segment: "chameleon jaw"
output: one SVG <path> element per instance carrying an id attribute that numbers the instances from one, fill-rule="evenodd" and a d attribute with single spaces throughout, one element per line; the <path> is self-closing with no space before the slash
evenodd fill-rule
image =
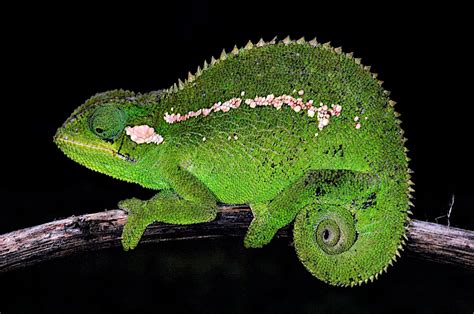
<path id="1" fill-rule="evenodd" d="M 67 145 L 73 145 L 79 147 L 84 147 L 93 150 L 106 152 L 110 154 L 114 157 L 116 157 L 125 161 L 135 163 L 136 161 L 135 159 L 129 156 L 122 154 L 115 150 L 111 148 L 104 147 L 88 144 L 75 140 L 71 139 L 66 135 L 59 135 L 57 134 L 54 138 L 54 142 L 61 148 L 60 142 L 64 143 Z"/>

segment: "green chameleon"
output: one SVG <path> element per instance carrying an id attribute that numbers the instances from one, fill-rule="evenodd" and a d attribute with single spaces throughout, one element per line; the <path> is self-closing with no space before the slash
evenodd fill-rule
<path id="1" fill-rule="evenodd" d="M 395 261 L 404 243 L 412 191 L 403 133 L 393 102 L 369 68 L 360 64 L 360 60 L 329 45 L 302 39 L 295 41 L 286 38 L 280 41 L 249 43 L 243 48 L 221 53 L 220 59 L 213 58 L 194 74 L 167 89 L 143 94 L 120 90 L 97 94 L 76 110 L 57 132 L 54 141 L 68 157 L 93 170 L 158 191 L 151 200 L 127 199 L 117 205 L 128 212 L 128 220 L 123 230 L 122 243 L 125 250 L 135 248 L 147 226 L 155 221 L 174 224 L 191 224 L 212 221 L 217 215 L 217 203 L 250 204 L 254 217 L 244 240 L 245 247 L 256 248 L 268 244 L 279 229 L 294 222 L 294 245 L 299 259 L 314 276 L 332 285 L 351 286 L 374 280 Z"/>

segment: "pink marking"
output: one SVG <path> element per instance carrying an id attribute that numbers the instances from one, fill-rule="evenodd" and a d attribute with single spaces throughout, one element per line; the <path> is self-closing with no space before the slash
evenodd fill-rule
<path id="1" fill-rule="evenodd" d="M 131 140 L 137 143 L 138 144 L 148 143 L 152 143 L 159 144 L 163 142 L 163 137 L 155 132 L 154 128 L 152 128 L 147 125 L 138 125 L 140 126 L 129 127 L 129 126 L 125 128 L 126 134 L 130 136 Z"/>
<path id="2" fill-rule="evenodd" d="M 330 118 L 334 116 L 339 117 L 342 110 L 342 106 L 335 104 L 331 105 L 331 108 L 321 102 L 318 108 L 313 106 L 314 102 L 313 100 L 309 100 L 305 103 L 302 98 L 295 98 L 289 95 L 276 96 L 271 94 L 264 97 L 258 96 L 252 99 L 250 98 L 243 100 L 240 98 L 233 98 L 224 102 L 225 103 L 218 102 L 214 103 L 210 108 L 203 108 L 196 111 L 191 111 L 183 115 L 173 113 L 169 114 L 167 111 L 164 116 L 165 121 L 170 124 L 177 122 L 181 122 L 191 118 L 197 117 L 201 115 L 205 117 L 214 112 L 222 111 L 223 112 L 228 112 L 232 109 L 238 108 L 242 103 L 242 101 L 251 108 L 254 108 L 262 106 L 270 106 L 280 110 L 283 105 L 287 105 L 296 112 L 303 110 L 307 110 L 309 117 L 313 117 L 316 115 L 319 130 L 321 130 L 330 123 Z M 245 96 L 245 91 L 240 94 Z"/>

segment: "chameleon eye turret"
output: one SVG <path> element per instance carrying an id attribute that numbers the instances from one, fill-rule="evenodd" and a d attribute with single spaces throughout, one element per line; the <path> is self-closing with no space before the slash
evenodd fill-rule
<path id="1" fill-rule="evenodd" d="M 105 104 L 96 108 L 91 116 L 89 120 L 89 126 L 92 131 L 99 137 L 106 140 L 112 140 L 116 138 L 124 129 L 126 125 L 126 113 L 121 109 L 112 104 Z"/>
<path id="2" fill-rule="evenodd" d="M 340 286 L 355 286 L 375 279 L 399 256 L 404 242 L 412 189 L 403 133 L 393 102 L 375 74 L 351 54 L 316 41 L 286 39 L 279 41 L 249 43 L 228 53 L 223 51 L 218 59 L 212 57 L 184 80 L 179 80 L 168 89 L 142 94 L 125 91 L 112 91 L 94 96 L 72 114 L 55 138 L 58 145 L 70 158 L 91 169 L 156 190 L 157 194 L 149 200 L 128 199 L 120 202 L 118 206 L 129 213 L 122 237 L 122 245 L 126 251 L 137 246 L 147 226 L 156 221 L 175 224 L 191 224 L 211 221 L 217 216 L 217 203 L 249 204 L 254 217 L 244 240 L 244 245 L 249 248 L 258 248 L 268 244 L 280 228 L 294 223 L 294 243 L 298 258 L 310 273 L 328 284 Z"/>

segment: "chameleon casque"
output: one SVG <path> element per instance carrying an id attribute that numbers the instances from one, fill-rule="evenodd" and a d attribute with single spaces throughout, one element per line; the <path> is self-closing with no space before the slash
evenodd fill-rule
<path id="1" fill-rule="evenodd" d="M 97 94 L 77 109 L 56 133 L 54 141 L 68 157 L 93 170 L 158 191 L 151 200 L 126 199 L 118 205 L 130 214 L 123 231 L 122 243 L 125 250 L 135 248 L 148 224 L 156 221 L 174 224 L 191 224 L 210 221 L 217 216 L 217 203 L 250 204 L 254 217 L 244 241 L 245 246 L 255 248 L 269 243 L 279 229 L 294 222 L 294 245 L 299 259 L 314 276 L 332 285 L 354 286 L 378 277 L 398 256 L 404 242 L 412 191 L 404 138 L 399 119 L 387 92 L 368 67 L 361 65 L 360 60 L 329 45 L 302 39 L 294 41 L 287 38 L 281 41 L 249 43 L 242 49 L 235 48 L 197 69 L 197 73 L 167 89 L 143 94 L 120 90 Z"/>

